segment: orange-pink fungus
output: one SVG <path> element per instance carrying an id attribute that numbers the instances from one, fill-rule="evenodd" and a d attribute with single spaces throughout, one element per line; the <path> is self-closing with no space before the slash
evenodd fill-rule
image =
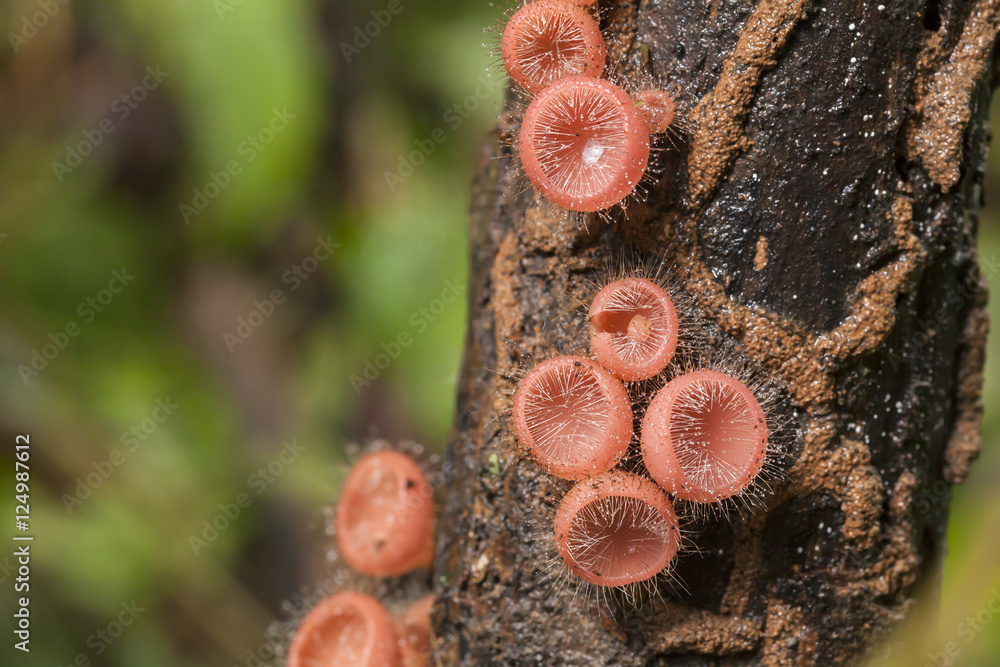
<path id="1" fill-rule="evenodd" d="M 646 122 L 651 132 L 657 134 L 667 131 L 675 120 L 676 104 L 667 92 L 654 89 L 647 89 L 637 93 L 634 97 L 636 109 Z"/>
<path id="2" fill-rule="evenodd" d="M 429 568 L 433 557 L 434 509 L 433 494 L 426 476 L 417 463 L 402 453 L 391 451 L 381 451 L 366 456 L 356 463 L 344 484 L 336 514 L 336 532 L 339 548 L 348 565 L 358 571 L 371 576 L 398 576 L 419 568 Z"/>
<path id="3" fill-rule="evenodd" d="M 383 605 L 373 598 L 359 593 L 345 592 L 325 598 L 308 614 L 299 627 L 290 646 L 286 663 L 287 667 L 396 667 L 401 664 L 397 636 L 391 617 Z"/>
<path id="4" fill-rule="evenodd" d="M 630 381 L 644 380 L 654 376 L 664 369 L 673 357 L 678 341 L 678 315 L 671 299 L 662 287 L 645 278 L 625 278 L 608 284 L 599 291 L 592 303 L 589 313 L 589 325 L 591 352 L 599 363 L 618 377 Z"/>
<path id="5" fill-rule="evenodd" d="M 766 457 L 768 441 L 768 427 L 765 416 L 755 395 L 737 379 L 714 370 L 698 370 L 673 379 L 654 397 L 646 411 L 641 428 L 641 445 L 643 460 L 650 475 L 667 491 L 680 498 L 694 502 L 707 503 L 729 498 L 747 488 L 759 473 Z"/>
<path id="6" fill-rule="evenodd" d="M 622 382 L 590 360 L 569 356 L 560 356 L 542 362 L 528 373 L 521 382 L 514 397 L 513 420 L 516 434 L 521 445 L 530 450 L 543 469 L 561 478 L 577 480 L 612 469 L 625 453 L 632 436 L 633 419 L 630 400 Z"/>
<path id="7" fill-rule="evenodd" d="M 519 155 L 528 178 L 551 202 L 568 209 L 585 212 L 602 210 L 620 202 L 632 193 L 645 171 L 649 156 L 649 129 L 630 98 L 621 88 L 607 81 L 589 77 L 577 76 L 562 79 L 545 88 L 529 105 L 522 123 L 519 138 Z"/>
<path id="8" fill-rule="evenodd" d="M 641 476 L 620 471 L 611 471 L 575 485 L 563 499 L 557 511 L 554 524 L 556 550 L 571 571 L 592 584 L 609 587 L 622 587 L 648 580 L 667 568 L 676 554 L 680 542 L 679 525 L 670 500 L 659 486 Z"/>
<path id="9" fill-rule="evenodd" d="M 513 80 L 532 93 L 537 93 L 552 82 L 571 75 L 601 76 L 605 63 L 605 43 L 598 25 L 586 10 L 563 0 L 536 0 L 521 7 L 511 18 L 504 30 L 501 43 L 501 52 L 506 70 Z"/>

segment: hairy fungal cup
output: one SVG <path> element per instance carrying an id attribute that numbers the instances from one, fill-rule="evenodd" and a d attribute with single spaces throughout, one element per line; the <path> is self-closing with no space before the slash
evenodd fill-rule
<path id="1" fill-rule="evenodd" d="M 590 360 L 569 356 L 560 356 L 542 362 L 524 377 L 514 395 L 513 420 L 515 432 L 521 445 L 529 450 L 544 470 L 563 479 L 578 480 L 604 472 L 613 468 L 626 452 L 633 433 L 633 420 L 630 400 L 622 382 Z"/>
<path id="2" fill-rule="evenodd" d="M 301 623 L 290 645 L 286 667 L 396 667 L 401 665 L 397 634 L 391 617 L 383 605 L 373 598 L 359 593 L 345 592 L 328 597 L 318 604 Z"/>
<path id="3" fill-rule="evenodd" d="M 650 379 L 664 369 L 673 357 L 677 347 L 679 326 L 678 314 L 670 297 L 662 287 L 645 278 L 625 278 L 610 283 L 601 289 L 593 300 L 589 313 L 589 328 L 591 352 L 599 363 L 618 377 L 630 381 Z"/>
<path id="4" fill-rule="evenodd" d="M 619 87 L 607 81 L 590 77 L 576 76 L 562 79 L 548 86 L 532 100 L 524 116 L 519 135 L 519 153 L 521 162 L 530 181 L 554 204 L 573 211 L 590 212 L 602 210 L 620 202 L 631 194 L 642 177 L 648 163 L 650 148 L 648 127 L 629 96 Z"/>
<path id="5" fill-rule="evenodd" d="M 676 103 L 666 91 L 653 89 L 645 89 L 635 94 L 633 98 L 637 112 L 641 115 L 652 133 L 657 134 L 665 132 L 671 127 L 675 119 Z"/>
<path id="6" fill-rule="evenodd" d="M 760 472 L 766 458 L 769 438 L 765 415 L 756 397 L 739 379 L 714 370 L 698 370 L 677 377 L 660 390 L 648 406 L 641 427 L 641 447 L 643 460 L 650 475 L 665 489 L 676 497 L 698 503 L 710 503 L 730 498 L 750 486 Z"/>
<path id="7" fill-rule="evenodd" d="M 402 453 L 394 451 L 381 451 L 364 456 L 353 468 L 344 484 L 336 513 L 336 534 L 340 551 L 348 565 L 359 572 L 372 576 L 399 576 L 418 568 L 429 568 L 433 558 L 434 508 L 433 493 L 426 476 L 417 463 Z"/>
<path id="8" fill-rule="evenodd" d="M 600 76 L 604 68 L 606 55 L 604 39 L 596 22 L 587 11 L 564 0 L 536 0 L 521 7 L 511 18 L 504 29 L 501 41 L 501 52 L 505 68 L 512 79 L 531 93 L 537 93 L 556 80 L 572 75 Z"/>
<path id="9" fill-rule="evenodd" d="M 680 541 L 678 520 L 670 501 L 661 488 L 643 477 L 620 471 L 611 471 L 579 483 L 566 494 L 557 510 L 554 523 L 555 548 L 569 570 L 591 584 L 604 587 L 627 587 L 649 580 L 667 569 L 677 553 Z"/>
<path id="10" fill-rule="evenodd" d="M 430 615 L 434 600 L 434 595 L 427 595 L 411 605 L 403 614 L 398 623 L 399 644 L 402 658 L 402 667 L 427 667 L 430 663 L 429 655 L 430 651 L 431 620 Z"/>

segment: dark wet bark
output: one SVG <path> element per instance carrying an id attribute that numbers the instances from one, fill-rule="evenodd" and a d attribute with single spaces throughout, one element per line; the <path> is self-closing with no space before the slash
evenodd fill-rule
<path id="1" fill-rule="evenodd" d="M 585 230 L 531 200 L 506 148 L 488 147 L 473 191 L 469 334 L 449 455 L 436 575 L 435 656 L 441 665 L 833 665 L 853 662 L 908 613 L 919 590 L 936 587 L 946 526 L 950 485 L 962 481 L 978 451 L 986 294 L 975 251 L 1000 9 L 996 0 L 864 3 L 767 0 L 759 2 L 652 1 L 607 4 L 603 13 L 613 63 L 623 80 L 644 72 L 671 82 L 689 118 L 683 142 L 660 153 L 654 186 L 608 225 L 590 218 Z M 565 487 L 517 454 L 504 416 L 510 373 L 531 356 L 580 349 L 585 322 L 577 305 L 590 281 L 625 249 L 665 258 L 694 307 L 786 386 L 789 413 L 798 414 L 783 480 L 766 499 L 766 509 L 747 517 L 709 523 L 697 538 L 703 553 L 683 555 L 677 567 L 690 592 L 663 587 L 665 601 L 637 609 L 587 604 L 539 575 L 549 508 Z M 500 130 L 517 126 L 513 111 Z"/>

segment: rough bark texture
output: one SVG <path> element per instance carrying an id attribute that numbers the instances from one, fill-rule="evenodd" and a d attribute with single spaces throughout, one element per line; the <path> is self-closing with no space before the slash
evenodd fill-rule
<path id="1" fill-rule="evenodd" d="M 644 73 L 671 82 L 685 108 L 686 131 L 675 149 L 667 142 L 645 196 L 608 220 L 569 218 L 534 200 L 502 140 L 486 149 L 473 193 L 470 328 L 446 473 L 448 479 L 438 554 L 434 653 L 441 665 L 832 665 L 854 663 L 910 610 L 919 589 L 936 585 L 947 519 L 947 485 L 961 482 L 978 452 L 986 293 L 975 250 L 1000 10 L 997 0 L 913 0 L 873 2 L 620 0 L 601 7 L 612 63 L 624 81 Z M 625 250 L 665 258 L 696 308 L 784 385 L 796 429 L 781 481 L 759 512 L 702 526 L 697 539 L 702 552 L 683 555 L 676 566 L 689 591 L 663 585 L 662 598 L 637 609 L 574 598 L 573 585 L 559 589 L 540 575 L 552 505 L 567 487 L 518 454 L 506 418 L 513 374 L 531 360 L 582 348 L 587 324 L 579 307 L 591 281 Z M 503 117 L 497 136 L 516 132 L 516 109 Z"/>

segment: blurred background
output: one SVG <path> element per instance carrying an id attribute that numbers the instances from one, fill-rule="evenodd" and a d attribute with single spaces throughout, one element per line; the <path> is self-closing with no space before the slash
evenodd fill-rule
<path id="1" fill-rule="evenodd" d="M 254 665 L 266 662 L 272 621 L 293 615 L 325 575 L 324 516 L 343 476 L 348 444 L 374 436 L 412 439 L 441 452 L 452 417 L 464 331 L 468 189 L 503 94 L 483 28 L 497 25 L 502 10 L 485 2 L 389 0 L 171 0 L 4 0 L 0 8 L 0 127 L 0 439 L 9 453 L 18 434 L 31 434 L 32 634 L 30 658 L 15 652 L 7 632 L 0 648 L 3 665 Z M 953 499 L 950 550 L 944 577 L 941 637 L 960 643 L 959 664 L 987 665 L 1000 663 L 1000 618 L 967 637 L 955 629 L 965 616 L 983 610 L 999 587 L 1000 413 L 987 407 L 984 454 Z M 1000 156 L 994 151 L 987 179 L 980 248 L 993 291 L 1000 295 Z M 0 610 L 7 630 L 13 611 L 13 548 L 0 550 Z M 0 472 L 0 516 L 13 517 L 14 459 L 5 454 Z M 1000 393 L 1000 338 L 992 336 L 985 403 L 994 406 Z M 993 321 L 1000 322 L 1000 300 L 993 299 Z"/>

